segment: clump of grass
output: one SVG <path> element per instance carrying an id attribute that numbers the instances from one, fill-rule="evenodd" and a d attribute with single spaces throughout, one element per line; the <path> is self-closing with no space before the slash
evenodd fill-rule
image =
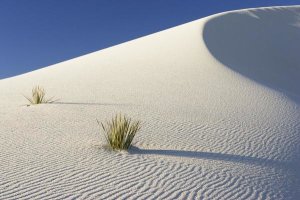
<path id="1" fill-rule="evenodd" d="M 99 125 L 103 130 L 105 138 L 106 138 L 107 142 L 113 150 L 128 150 L 136 134 L 140 129 L 141 128 L 140 123 L 140 121 L 132 121 L 131 118 L 126 117 L 125 115 L 119 114 L 112 118 L 111 121 L 107 121 L 104 125 L 102 122 L 97 121 Z"/>
<path id="2" fill-rule="evenodd" d="M 32 96 L 30 97 L 28 97 L 24 95 L 24 96 L 30 103 L 32 105 L 47 103 L 52 103 L 56 101 L 52 99 L 54 98 L 53 97 L 48 99 L 44 96 L 46 95 L 45 91 L 42 87 L 38 86 L 35 86 L 32 90 Z"/>

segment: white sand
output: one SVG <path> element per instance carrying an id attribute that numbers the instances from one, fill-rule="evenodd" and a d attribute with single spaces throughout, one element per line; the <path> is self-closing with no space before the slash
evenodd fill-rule
<path id="1" fill-rule="evenodd" d="M 25 74 L 0 81 L 0 199 L 267 199 L 300 199 L 300 193 L 300 97 L 300 6 L 266 8 L 228 12 L 208 17 L 100 51 Z M 133 147 L 129 153 L 116 153 L 104 149 L 105 140 L 99 132 L 96 119 L 103 121 L 120 112 L 143 121 L 142 130 L 135 138 Z M 26 107 L 26 100 L 21 94 L 30 94 L 32 87 L 37 84 L 44 86 L 50 96 L 60 98 L 59 103 Z"/>

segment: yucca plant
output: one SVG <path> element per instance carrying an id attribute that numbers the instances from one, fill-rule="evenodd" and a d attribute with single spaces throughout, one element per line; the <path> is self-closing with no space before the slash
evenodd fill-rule
<path id="1" fill-rule="evenodd" d="M 101 122 L 97 121 L 100 127 L 103 129 L 104 135 L 110 147 L 115 150 L 128 150 L 136 134 L 140 129 L 141 128 L 140 123 L 140 121 L 133 121 L 129 118 L 124 115 L 120 114 L 118 114 L 109 121 L 108 121 L 104 124 Z"/>
<path id="2" fill-rule="evenodd" d="M 45 91 L 42 87 L 38 86 L 35 86 L 32 90 L 32 96 L 30 97 L 28 97 L 24 95 L 24 96 L 32 105 L 46 103 L 52 103 L 56 100 L 53 100 L 53 97 L 48 99 L 45 96 Z"/>

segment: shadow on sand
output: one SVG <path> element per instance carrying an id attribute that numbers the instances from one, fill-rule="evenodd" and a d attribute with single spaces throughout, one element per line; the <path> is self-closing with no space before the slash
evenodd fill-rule
<path id="1" fill-rule="evenodd" d="M 169 156 L 180 157 L 198 159 L 214 160 L 219 161 L 224 161 L 238 163 L 254 165 L 259 166 L 265 166 L 275 168 L 277 168 L 294 169 L 295 165 L 292 163 L 278 161 L 269 159 L 246 156 L 219 153 L 209 152 L 186 151 L 182 150 L 167 150 L 145 149 L 141 149 L 137 147 L 131 147 L 129 151 L 132 154 L 158 155 L 163 156 Z"/>
<path id="2" fill-rule="evenodd" d="M 56 104 L 61 105 L 59 104 L 66 105 L 78 105 L 93 106 L 131 106 L 135 104 L 126 104 L 110 103 L 93 103 L 77 102 L 54 102 L 50 104 Z"/>
<path id="3" fill-rule="evenodd" d="M 300 7 L 296 8 L 270 8 L 258 10 L 254 10 L 247 12 L 237 12 L 229 13 L 213 18 L 206 23 L 204 27 L 203 34 L 204 41 L 211 54 L 220 62 L 226 66 L 250 79 L 268 87 L 283 93 L 291 99 L 300 104 L 300 47 L 299 43 L 300 39 Z"/>

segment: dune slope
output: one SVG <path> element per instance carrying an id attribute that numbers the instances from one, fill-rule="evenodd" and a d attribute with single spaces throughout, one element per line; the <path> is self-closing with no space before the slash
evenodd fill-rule
<path id="1" fill-rule="evenodd" d="M 300 195 L 300 174 L 297 168 L 300 163 L 300 127 L 299 88 L 300 76 L 299 71 L 300 61 L 297 55 L 299 51 L 300 15 L 300 6 L 250 9 L 217 14 L 132 41 L 25 74 L 0 81 L 0 199 L 297 199 Z M 100 132 L 95 119 L 102 121 L 120 112 L 125 113 L 134 118 L 142 120 L 142 129 L 135 139 L 133 148 L 127 153 L 110 151 L 104 148 L 105 141 Z M 44 86 L 48 94 L 60 99 L 57 103 L 26 107 L 26 99 L 21 95 L 30 93 L 32 87 L 37 84 Z"/>

